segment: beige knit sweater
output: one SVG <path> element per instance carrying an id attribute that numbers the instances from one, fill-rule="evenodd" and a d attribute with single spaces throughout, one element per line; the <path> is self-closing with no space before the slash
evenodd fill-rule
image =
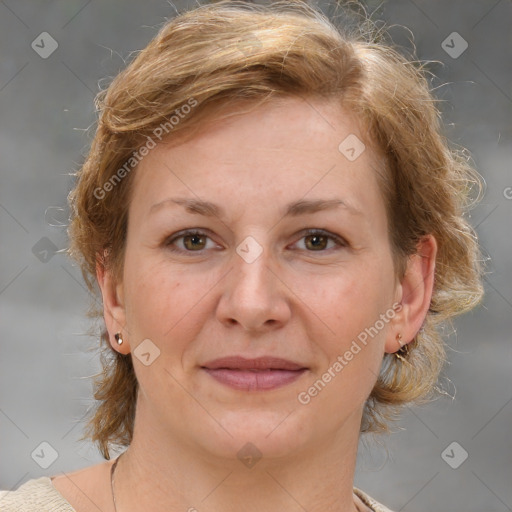
<path id="1" fill-rule="evenodd" d="M 74 508 L 64 498 L 53 485 L 50 477 L 41 477 L 39 478 L 30 480 L 21 485 L 18 489 L 10 491 L 4 490 L 0 490 L 0 512 L 76 512 Z M 354 492 L 368 508 L 371 512 L 392 512 L 386 507 L 374 500 L 361 490 L 354 488 Z"/>

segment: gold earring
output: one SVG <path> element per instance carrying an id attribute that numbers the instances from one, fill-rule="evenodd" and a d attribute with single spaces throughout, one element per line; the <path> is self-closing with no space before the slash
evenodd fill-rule
<path id="1" fill-rule="evenodd" d="M 402 336 L 399 332 L 396 337 L 396 341 L 398 342 L 400 346 L 399 350 L 395 352 L 395 357 L 400 360 L 404 362 L 408 362 L 407 361 L 403 356 L 404 355 L 408 355 L 409 351 L 409 349 L 408 344 L 402 344 Z"/>
<path id="2" fill-rule="evenodd" d="M 124 342 L 123 341 L 122 336 L 120 332 L 119 332 L 115 334 L 115 338 L 119 346 L 120 345 Z"/>

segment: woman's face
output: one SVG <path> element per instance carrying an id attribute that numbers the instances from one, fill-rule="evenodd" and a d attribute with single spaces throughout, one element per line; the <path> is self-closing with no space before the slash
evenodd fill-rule
<path id="1" fill-rule="evenodd" d="M 269 458 L 313 450 L 323 443 L 330 443 L 343 427 L 358 431 L 363 405 L 375 383 L 385 351 L 396 351 L 396 302 L 400 302 L 401 290 L 394 273 L 385 206 L 376 178 L 377 159 L 368 148 L 363 148 L 357 122 L 333 102 L 288 98 L 209 125 L 187 142 L 172 146 L 161 143 L 151 150 L 137 167 L 130 209 L 123 280 L 117 287 L 118 303 L 112 310 L 117 323 L 111 324 L 111 333 L 121 330 L 132 354 L 140 390 L 137 419 L 159 435 L 218 456 L 233 457 L 248 441 Z M 296 365 L 249 362 L 243 372 L 239 361 L 232 360 L 215 365 L 211 361 L 228 357 L 284 359 Z"/>

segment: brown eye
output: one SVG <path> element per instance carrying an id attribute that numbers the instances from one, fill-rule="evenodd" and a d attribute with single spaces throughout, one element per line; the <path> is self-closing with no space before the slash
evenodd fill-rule
<path id="1" fill-rule="evenodd" d="M 164 244 L 170 251 L 185 253 L 198 252 L 198 253 L 206 249 L 213 248 L 211 244 L 215 245 L 209 236 L 207 236 L 204 232 L 192 230 L 188 230 L 176 234 L 165 241 Z M 207 244 L 210 240 L 210 245 Z"/>
<path id="2" fill-rule="evenodd" d="M 193 234 L 191 235 L 186 235 L 179 238 L 183 238 L 183 244 L 186 249 L 193 250 L 199 250 L 203 249 L 206 244 L 206 238 L 208 237 L 198 234 Z"/>
<path id="3" fill-rule="evenodd" d="M 330 252 L 330 249 L 338 247 L 338 248 L 347 247 L 348 245 L 342 238 L 334 234 L 329 233 L 322 230 L 310 229 L 305 234 L 300 240 L 301 243 L 304 239 L 304 248 L 309 252 Z M 330 242 L 332 245 L 328 246 Z"/>
<path id="4" fill-rule="evenodd" d="M 306 237 L 306 244 L 305 244 L 308 249 L 310 248 L 314 250 L 321 250 L 326 248 L 328 241 L 328 237 L 321 235 L 309 235 Z"/>

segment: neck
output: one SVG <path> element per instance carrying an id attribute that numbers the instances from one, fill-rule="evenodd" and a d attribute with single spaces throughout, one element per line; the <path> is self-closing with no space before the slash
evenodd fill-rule
<path id="1" fill-rule="evenodd" d="M 227 512 L 245 510 L 251 512 L 264 511 L 357 512 L 353 494 L 353 478 L 356 462 L 360 417 L 350 418 L 342 428 L 321 443 L 297 450 L 291 455 L 275 457 L 265 455 L 256 462 L 250 460 L 246 465 L 238 458 L 213 456 L 203 449 L 190 445 L 162 430 L 157 422 L 148 421 L 150 417 L 141 410 L 136 415 L 133 440 L 117 466 L 115 474 L 115 495 L 117 512 L 129 512 L 148 509 L 157 512 L 176 510 L 195 512 L 206 510 L 221 510 Z M 137 408 L 144 409 L 140 401 Z"/>

